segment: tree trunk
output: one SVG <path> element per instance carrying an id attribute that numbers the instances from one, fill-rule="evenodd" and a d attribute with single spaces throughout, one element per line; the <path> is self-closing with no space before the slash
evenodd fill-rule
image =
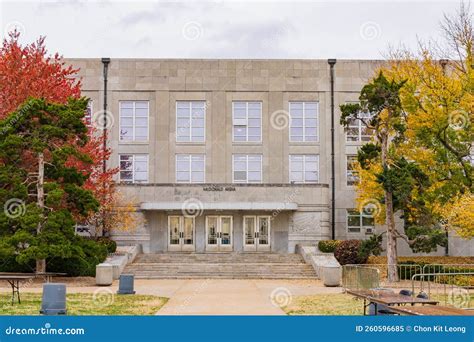
<path id="1" fill-rule="evenodd" d="M 397 262 L 397 238 L 395 232 L 395 228 L 396 230 L 394 219 L 393 206 L 392 193 L 385 191 L 386 212 L 387 234 L 387 256 L 388 278 L 388 282 L 394 282 L 398 281 Z"/>
<path id="2" fill-rule="evenodd" d="M 37 194 L 37 204 L 41 211 L 40 217 L 40 221 L 38 222 L 37 231 L 37 235 L 41 234 L 43 222 L 44 198 L 44 154 L 39 152 L 38 157 L 38 171 Z M 46 272 L 46 259 L 36 259 L 36 272 Z"/>
<path id="3" fill-rule="evenodd" d="M 395 226 L 393 204 L 393 197 L 391 192 L 385 190 L 384 195 L 386 211 L 387 237 L 387 246 L 386 250 L 387 254 L 387 259 L 388 281 L 391 282 L 398 282 L 397 261 L 397 238 L 395 232 L 396 227 Z M 381 144 L 381 158 L 382 164 L 384 168 L 388 167 L 388 134 L 385 134 L 382 139 Z"/>

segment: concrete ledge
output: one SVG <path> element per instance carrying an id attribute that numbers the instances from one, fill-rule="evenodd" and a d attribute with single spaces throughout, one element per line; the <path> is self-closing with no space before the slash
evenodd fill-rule
<path id="1" fill-rule="evenodd" d="M 108 286 L 112 285 L 113 281 L 113 265 L 112 265 L 108 263 L 101 263 L 96 266 L 96 285 L 104 286 Z"/>
<path id="2" fill-rule="evenodd" d="M 342 276 L 342 268 L 341 266 L 332 253 L 324 253 L 320 252 L 316 246 L 308 246 L 296 245 L 296 251 L 302 256 L 306 263 L 310 264 L 314 268 L 317 275 L 323 282 L 325 286 L 339 286 L 341 282 Z"/>
<path id="3" fill-rule="evenodd" d="M 118 279 L 125 268 L 128 264 L 133 262 L 136 257 L 141 251 L 141 245 L 136 245 L 132 246 L 121 246 L 117 247 L 117 251 L 114 253 L 108 256 L 105 262 L 106 263 L 112 266 L 113 276 L 113 280 Z"/>

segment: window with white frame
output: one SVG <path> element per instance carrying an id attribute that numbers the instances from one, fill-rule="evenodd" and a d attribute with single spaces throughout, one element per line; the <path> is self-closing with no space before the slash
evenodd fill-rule
<path id="1" fill-rule="evenodd" d="M 318 102 L 289 102 L 290 126 L 290 142 L 318 142 L 319 110 Z"/>
<path id="2" fill-rule="evenodd" d="M 120 162 L 120 183 L 148 183 L 148 155 L 142 154 L 119 154 Z"/>
<path id="3" fill-rule="evenodd" d="M 148 129 L 149 107 L 149 101 L 120 101 L 120 141 L 128 142 L 137 142 L 148 141 Z"/>
<path id="4" fill-rule="evenodd" d="M 290 173 L 290 183 L 317 183 L 319 180 L 319 155 L 290 155 L 289 159 L 290 165 L 289 169 Z"/>
<path id="5" fill-rule="evenodd" d="M 362 121 L 363 120 L 367 122 L 371 119 L 371 113 L 366 112 L 362 112 L 358 114 L 359 119 L 351 119 L 348 124 L 345 130 L 346 134 L 346 142 L 357 142 L 370 141 L 373 134 L 373 130 L 367 127 Z"/>
<path id="6" fill-rule="evenodd" d="M 176 101 L 176 142 L 205 142 L 205 127 L 206 105 L 205 101 Z"/>
<path id="7" fill-rule="evenodd" d="M 181 183 L 205 183 L 205 155 L 201 154 L 176 154 L 176 182 Z"/>
<path id="8" fill-rule="evenodd" d="M 347 156 L 346 165 L 346 175 L 347 185 L 349 186 L 353 186 L 359 183 L 359 176 L 358 171 L 356 171 L 355 167 L 357 164 L 358 160 L 356 155 L 349 155 Z"/>
<path id="9" fill-rule="evenodd" d="M 262 102 L 249 102 L 237 101 L 232 103 L 233 123 L 233 142 L 260 142 L 261 140 Z"/>
<path id="10" fill-rule="evenodd" d="M 92 124 L 93 103 L 92 100 L 89 100 L 87 104 L 86 110 L 84 116 L 84 122 L 86 126 L 90 127 Z"/>
<path id="11" fill-rule="evenodd" d="M 370 231 L 368 232 L 373 232 L 374 226 L 375 224 L 373 215 L 364 212 L 364 211 L 360 212 L 359 210 L 355 209 L 347 209 L 347 231 L 353 233 L 359 233 L 363 230 Z"/>
<path id="12" fill-rule="evenodd" d="M 474 166 L 474 151 L 471 150 L 471 153 L 467 156 L 462 159 L 466 161 L 466 162 L 470 163 L 471 166 Z M 474 149 L 473 147 L 472 149 Z"/>
<path id="13" fill-rule="evenodd" d="M 247 155 L 243 154 L 234 154 L 233 157 L 233 182 L 238 183 L 262 183 L 262 155 L 256 154 L 251 154 Z"/>

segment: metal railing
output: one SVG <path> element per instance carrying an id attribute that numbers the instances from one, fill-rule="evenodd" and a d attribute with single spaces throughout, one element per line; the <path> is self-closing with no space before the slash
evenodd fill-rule
<path id="1" fill-rule="evenodd" d="M 421 273 L 449 273 L 470 272 L 474 272 L 474 264 L 427 264 L 425 265 L 424 265 Z"/>
<path id="2" fill-rule="evenodd" d="M 416 264 L 396 264 L 398 277 L 398 282 L 388 282 L 388 264 L 351 264 L 342 266 L 342 283 L 344 288 L 351 289 L 366 289 L 383 287 L 388 288 L 400 288 L 409 289 L 411 288 L 414 296 L 421 292 L 427 293 L 429 297 L 433 296 L 447 305 L 454 303 L 453 305 L 461 307 L 466 306 L 455 304 L 458 302 L 465 303 L 467 300 L 467 307 L 474 307 L 474 303 L 471 303 L 471 296 L 474 301 L 474 264 L 428 264 L 423 266 Z"/>
<path id="3" fill-rule="evenodd" d="M 387 287 L 405 287 L 409 286 L 412 275 L 422 273 L 422 266 L 415 264 L 399 264 L 395 265 L 397 268 L 397 272 L 400 282 L 388 282 L 388 264 L 350 264 L 342 266 L 344 271 L 344 267 L 358 267 L 375 268 L 379 270 L 379 285 Z M 404 279 L 407 282 L 403 282 Z"/>
<path id="4" fill-rule="evenodd" d="M 431 298 L 444 302 L 444 305 L 470 309 L 474 304 L 474 293 L 473 288 L 474 271 L 472 272 L 440 272 L 422 273 L 413 275 L 411 280 L 413 293 L 415 296 L 415 288 L 419 288 L 419 290 L 426 293 Z M 416 286 L 416 282 L 418 282 L 418 286 Z"/>
<path id="5" fill-rule="evenodd" d="M 344 265 L 342 268 L 342 284 L 345 289 L 369 289 L 376 288 L 380 287 L 380 272 L 378 268 L 374 267 L 369 267 L 362 265 Z"/>

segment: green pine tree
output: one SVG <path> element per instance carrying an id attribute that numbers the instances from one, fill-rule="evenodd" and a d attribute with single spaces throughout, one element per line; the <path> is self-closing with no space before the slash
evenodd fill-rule
<path id="1" fill-rule="evenodd" d="M 0 122 L 0 201 L 4 210 L 0 212 L 0 258 L 5 259 L 13 257 L 18 264 L 26 264 L 36 260 L 36 272 L 46 272 L 46 260 L 52 258 L 67 258 L 83 255 L 81 238 L 76 236 L 74 232 L 75 219 L 98 209 L 98 202 L 89 190 L 84 189 L 83 185 L 88 176 L 70 165 L 73 159 L 91 163 L 91 158 L 78 149 L 87 142 L 87 128 L 83 122 L 83 118 L 87 104 L 87 99 L 70 99 L 67 104 L 48 103 L 47 100 L 30 98 L 14 112 Z"/>

